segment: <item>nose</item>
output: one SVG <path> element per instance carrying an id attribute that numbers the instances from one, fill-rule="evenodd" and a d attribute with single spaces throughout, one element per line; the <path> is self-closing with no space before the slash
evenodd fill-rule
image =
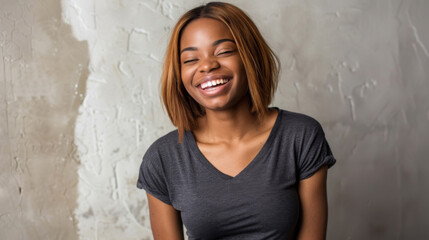
<path id="1" fill-rule="evenodd" d="M 201 59 L 200 70 L 200 72 L 205 72 L 207 73 L 212 71 L 220 67 L 220 65 L 216 58 L 211 57 L 207 57 L 209 58 Z"/>

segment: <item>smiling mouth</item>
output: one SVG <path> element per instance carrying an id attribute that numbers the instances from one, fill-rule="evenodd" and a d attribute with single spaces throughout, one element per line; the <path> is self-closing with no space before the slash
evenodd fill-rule
<path id="1" fill-rule="evenodd" d="M 204 90 L 215 87 L 223 85 L 230 81 L 230 79 L 222 78 L 220 79 L 212 80 L 205 82 L 201 84 L 201 88 Z"/>

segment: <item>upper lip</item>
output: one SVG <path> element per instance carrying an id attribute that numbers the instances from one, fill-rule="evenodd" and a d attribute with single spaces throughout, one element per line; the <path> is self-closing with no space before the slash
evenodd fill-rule
<path id="1" fill-rule="evenodd" d="M 196 84 L 196 87 L 198 87 L 203 83 L 214 80 L 221 79 L 231 79 L 232 77 L 233 76 L 225 75 L 212 75 L 204 77 L 203 78 L 199 80 Z"/>

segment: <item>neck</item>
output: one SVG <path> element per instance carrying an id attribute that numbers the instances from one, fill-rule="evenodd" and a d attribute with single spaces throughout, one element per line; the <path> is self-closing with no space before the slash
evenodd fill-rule
<path id="1" fill-rule="evenodd" d="M 216 111 L 206 110 L 206 115 L 200 118 L 198 122 L 199 127 L 194 133 L 198 141 L 207 143 L 224 142 L 224 141 L 231 142 L 238 141 L 252 134 L 259 127 L 260 123 L 257 118 L 256 114 L 251 113 L 250 110 L 249 101 L 245 101 L 241 104 L 237 104 L 234 108 L 222 111 Z"/>

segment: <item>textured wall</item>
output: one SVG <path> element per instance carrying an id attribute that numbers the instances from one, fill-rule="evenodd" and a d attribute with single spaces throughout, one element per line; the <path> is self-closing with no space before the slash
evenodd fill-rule
<path id="1" fill-rule="evenodd" d="M 0 239 L 151 239 L 145 192 L 134 188 L 141 157 L 151 142 L 173 128 L 162 109 L 158 94 L 161 64 L 170 29 L 181 14 L 204 1 L 128 0 L 18 0 L 0 0 Z M 311 115 L 322 123 L 338 163 L 329 172 L 329 197 L 330 209 L 328 239 L 424 239 L 429 237 L 427 217 L 429 213 L 428 171 L 429 113 L 429 31 L 428 26 L 429 0 L 397 0 L 383 1 L 361 0 L 273 0 L 268 2 L 236 0 L 229 1 L 243 8 L 256 22 L 282 61 L 281 81 L 273 105 Z"/>
<path id="2" fill-rule="evenodd" d="M 0 168 L 0 239 L 10 240 L 31 239 L 78 239 L 76 220 L 73 215 L 77 205 L 78 168 L 79 161 L 74 143 L 74 129 L 79 107 L 84 97 L 86 80 L 88 76 L 88 47 L 86 42 L 79 42 L 73 37 L 71 27 L 61 21 L 61 5 L 59 1 L 53 0 L 38 1 L 34 4 L 30 1 L 1 0 L 0 9 Z"/>

